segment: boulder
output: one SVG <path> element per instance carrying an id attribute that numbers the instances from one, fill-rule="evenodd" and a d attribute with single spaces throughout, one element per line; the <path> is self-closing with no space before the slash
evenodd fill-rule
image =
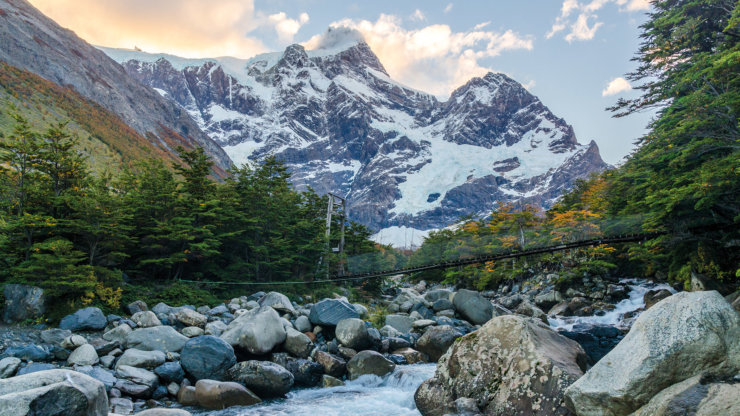
<path id="1" fill-rule="evenodd" d="M 425 300 L 433 304 L 439 300 L 444 299 L 449 301 L 450 296 L 452 293 L 452 291 L 448 289 L 434 289 L 426 292 L 424 296 Z"/>
<path id="2" fill-rule="evenodd" d="M 181 383 L 185 377 L 185 373 L 179 361 L 173 361 L 164 363 L 154 369 L 154 373 L 162 380 L 165 382 L 174 383 Z"/>
<path id="3" fill-rule="evenodd" d="M 52 328 L 41 332 L 40 336 L 43 342 L 47 344 L 56 345 L 60 345 L 63 340 L 68 337 L 72 335 L 72 331 L 56 328 Z"/>
<path id="4" fill-rule="evenodd" d="M 371 342 L 365 322 L 360 319 L 354 318 L 350 318 L 339 321 L 336 327 L 335 334 L 338 341 L 345 346 L 353 349 L 360 350 L 368 347 Z"/>
<path id="5" fill-rule="evenodd" d="M 294 325 L 295 329 L 299 331 L 300 332 L 307 332 L 311 331 L 312 328 L 311 323 L 308 317 L 306 316 L 299 316 L 295 321 Z"/>
<path id="6" fill-rule="evenodd" d="M 160 326 L 163 324 L 161 322 L 153 312 L 149 311 L 141 311 L 137 312 L 131 316 L 131 320 L 136 323 L 137 327 L 145 328 L 149 327 Z"/>
<path id="7" fill-rule="evenodd" d="M 313 353 L 313 360 L 323 366 L 325 373 L 334 377 L 341 378 L 346 372 L 346 361 L 338 356 L 318 350 Z"/>
<path id="8" fill-rule="evenodd" d="M 366 350 L 360 352 L 351 359 L 347 364 L 347 371 L 351 380 L 353 380 L 363 375 L 372 374 L 382 377 L 390 373 L 395 369 L 396 365 L 379 353 L 371 350 Z"/>
<path id="9" fill-rule="evenodd" d="M 113 373 L 113 372 L 101 368 L 97 366 L 94 367 L 90 366 L 75 366 L 75 371 L 85 374 L 103 383 L 108 392 L 115 384 L 117 380 Z"/>
<path id="10" fill-rule="evenodd" d="M 194 326 L 199 327 L 203 326 L 207 323 L 208 317 L 195 311 L 187 308 L 180 308 L 175 314 L 175 318 L 180 322 L 186 326 Z"/>
<path id="11" fill-rule="evenodd" d="M 144 311 L 149 311 L 148 307 L 146 303 L 140 300 L 137 300 L 127 305 L 125 308 L 128 314 L 133 315 L 139 312 Z"/>
<path id="12" fill-rule="evenodd" d="M 140 328 L 134 330 L 126 336 L 126 341 L 125 343 L 127 348 L 136 348 L 142 350 L 149 351 L 156 350 L 164 352 L 179 352 L 188 341 L 190 339 L 176 331 L 172 326 L 156 326 L 158 327 Z"/>
<path id="13" fill-rule="evenodd" d="M 44 371 L 53 370 L 58 368 L 54 365 L 49 363 L 30 363 L 24 367 L 19 369 L 16 374 L 18 376 Z"/>
<path id="14" fill-rule="evenodd" d="M 428 356 L 431 361 L 437 362 L 440 358 L 459 337 L 463 336 L 463 334 L 447 324 L 429 328 L 419 339 L 416 343 L 416 349 Z"/>
<path id="15" fill-rule="evenodd" d="M 494 310 L 493 306 L 489 300 L 482 296 L 479 292 L 464 289 L 460 289 L 454 296 L 453 303 L 456 309 L 461 315 L 474 324 L 483 324 L 490 320 L 493 316 Z"/>
<path id="16" fill-rule="evenodd" d="M 134 410 L 134 406 L 133 402 L 129 399 L 125 398 L 111 398 L 109 402 L 110 402 L 110 406 L 112 413 L 117 414 L 127 415 L 132 414 Z"/>
<path id="17" fill-rule="evenodd" d="M 0 360 L 0 379 L 3 379 L 11 377 L 15 375 L 22 362 L 19 358 L 13 357 L 7 357 Z"/>
<path id="18" fill-rule="evenodd" d="M 336 378 L 326 374 L 322 376 L 321 385 L 324 388 L 343 386 L 345 383 L 339 379 Z"/>
<path id="19" fill-rule="evenodd" d="M 319 385 L 324 370 L 322 365 L 318 363 L 304 359 L 289 358 L 286 358 L 285 367 L 294 377 L 294 384 L 305 387 L 313 387 Z"/>
<path id="20" fill-rule="evenodd" d="M 334 299 L 324 299 L 313 305 L 310 311 L 309 318 L 310 322 L 315 325 L 332 326 L 336 326 L 341 320 L 351 318 L 359 318 L 359 315 L 353 306 L 344 300 Z"/>
<path id="21" fill-rule="evenodd" d="M 62 340 L 59 344 L 61 348 L 68 349 L 74 349 L 82 345 L 88 344 L 87 339 L 79 335 L 71 335 Z"/>
<path id="22" fill-rule="evenodd" d="M 205 334 L 204 330 L 198 327 L 190 326 L 192 327 L 186 327 L 182 329 L 181 333 L 185 336 L 189 338 L 193 338 L 201 336 Z"/>
<path id="23" fill-rule="evenodd" d="M 519 304 L 514 312 L 518 314 L 531 317 L 539 320 L 546 324 L 549 324 L 547 316 L 542 310 L 528 301 L 525 300 Z"/>
<path id="24" fill-rule="evenodd" d="M 95 307 L 88 307 L 79 310 L 72 314 L 64 317 L 59 324 L 59 328 L 74 331 L 96 331 L 104 329 L 107 324 L 107 319 L 100 309 Z"/>
<path id="25" fill-rule="evenodd" d="M 224 322 L 220 321 L 212 321 L 214 322 L 209 322 L 205 325 L 205 329 L 204 334 L 207 335 L 211 335 L 215 336 L 220 337 L 227 328 L 227 326 Z"/>
<path id="26" fill-rule="evenodd" d="M 108 402 L 105 387 L 102 383 L 84 374 L 69 370 L 47 370 L 0 380 L 0 413 L 4 416 L 48 415 L 81 416 L 99 416 L 108 414 Z"/>
<path id="27" fill-rule="evenodd" d="M 314 346 L 314 344 L 308 336 L 290 327 L 286 328 L 286 338 L 283 346 L 286 351 L 295 356 L 301 358 L 307 358 L 310 354 Z"/>
<path id="28" fill-rule="evenodd" d="M 487 415 L 570 415 L 564 404 L 564 389 L 581 376 L 586 362 L 586 355 L 577 343 L 558 334 L 536 319 L 515 315 L 505 315 L 492 319 L 478 330 L 463 337 L 450 348 L 440 360 L 434 377 L 422 383 L 415 395 L 415 402 L 422 415 L 440 415 L 456 412 L 455 400 L 459 398 L 475 398 L 480 406 L 480 412 Z"/>
<path id="29" fill-rule="evenodd" d="M 278 364 L 272 362 L 251 360 L 238 363 L 227 371 L 227 379 L 233 381 L 241 383 L 262 397 L 281 397 L 288 393 L 294 384 L 294 377 L 292 373 Z"/>
<path id="30" fill-rule="evenodd" d="M 76 348 L 70 355 L 67 360 L 68 365 L 72 366 L 75 365 L 85 366 L 97 364 L 99 362 L 99 358 L 95 349 L 92 345 L 88 344 L 84 344 Z"/>
<path id="31" fill-rule="evenodd" d="M 669 290 L 665 289 L 661 289 L 657 290 L 651 290 L 647 292 L 643 296 L 643 300 L 645 304 L 645 309 L 648 309 L 660 301 L 666 298 L 671 296 L 673 294 Z"/>
<path id="32" fill-rule="evenodd" d="M 269 292 L 263 297 L 258 302 L 260 306 L 270 306 L 278 312 L 289 313 L 293 315 L 298 315 L 288 297 L 278 292 Z"/>
<path id="33" fill-rule="evenodd" d="M 661 301 L 639 316 L 626 336 L 614 349 L 598 362 L 580 379 L 567 389 L 567 405 L 581 415 L 625 415 L 637 410 L 663 389 L 706 371 L 718 369 L 733 372 L 740 370 L 740 316 L 717 291 L 702 292 L 681 292 Z"/>
<path id="34" fill-rule="evenodd" d="M 412 364 L 428 362 L 429 358 L 427 354 L 418 351 L 408 347 L 405 348 L 397 349 L 392 352 L 395 355 L 403 356 L 408 364 Z"/>
<path id="35" fill-rule="evenodd" d="M 26 345 L 9 347 L 4 351 L 3 355 L 7 357 L 15 357 L 25 361 L 32 361 L 36 362 L 41 361 L 47 361 L 52 359 L 52 354 L 43 347 L 36 345 L 30 344 Z"/>
<path id="36" fill-rule="evenodd" d="M 177 394 L 177 400 L 181 405 L 186 406 L 193 406 L 198 405 L 195 393 L 195 387 L 187 385 L 185 386 L 181 386 Z"/>
<path id="37" fill-rule="evenodd" d="M 153 390 L 158 384 L 158 378 L 156 374 L 150 371 L 144 369 L 127 366 L 118 366 L 116 370 L 116 374 L 118 378 L 125 379 L 137 384 L 145 386 Z"/>
<path id="38" fill-rule="evenodd" d="M 722 415 L 735 415 L 740 414 L 740 384 L 713 381 L 711 377 L 704 377 L 698 375 L 671 386 L 658 393 L 646 404 L 632 414 L 632 416 L 658 416 L 691 415 L 707 416 Z"/>
<path id="39" fill-rule="evenodd" d="M 433 303 L 432 308 L 435 312 L 438 312 L 444 310 L 450 310 L 454 309 L 454 305 L 449 299 L 445 298 L 442 298 L 437 300 Z"/>
<path id="40" fill-rule="evenodd" d="M 199 406 L 209 409 L 219 410 L 234 406 L 248 406 L 262 402 L 260 398 L 240 384 L 233 382 L 225 382 L 205 379 L 198 381 L 195 385 L 195 398 Z"/>
<path id="41" fill-rule="evenodd" d="M 19 284 L 5 284 L 3 291 L 5 300 L 5 304 L 3 312 L 3 319 L 5 323 L 12 323 L 35 319 L 42 317 L 45 312 L 45 298 L 43 289 L 37 287 Z"/>
<path id="42" fill-rule="evenodd" d="M 126 339 L 128 335 L 132 332 L 132 328 L 126 324 L 120 324 L 120 325 L 108 331 L 103 334 L 103 339 L 111 341 L 117 342 L 122 345 L 126 343 Z"/>
<path id="43" fill-rule="evenodd" d="M 406 315 L 394 314 L 390 314 L 385 316 L 385 325 L 393 328 L 401 334 L 405 334 L 411 331 L 413 323 L 413 319 Z"/>
<path id="44" fill-rule="evenodd" d="M 560 292 L 556 290 L 550 290 L 549 292 L 540 294 L 534 297 L 534 301 L 535 305 L 541 309 L 548 310 L 555 305 L 559 303 L 564 301 L 564 298 Z"/>
<path id="45" fill-rule="evenodd" d="M 252 354 L 259 355 L 265 354 L 269 352 L 278 345 L 282 344 L 285 340 L 287 335 L 281 319 L 277 312 L 269 306 L 262 306 L 245 313 L 233 320 L 228 326 L 226 331 L 221 335 L 221 339 L 233 346 L 238 346 L 248 351 Z"/>
<path id="46" fill-rule="evenodd" d="M 197 380 L 202 379 L 224 380 L 226 376 L 227 371 L 237 363 L 233 347 L 223 340 L 213 336 L 207 335 L 190 339 L 185 345 L 181 351 L 180 360 L 182 366 L 185 371 Z"/>
<path id="47" fill-rule="evenodd" d="M 151 369 L 160 366 L 167 360 L 164 352 L 155 350 L 153 351 L 145 351 L 133 348 L 128 349 L 121 355 L 116 364 L 117 367 L 124 365 L 134 367 Z"/>

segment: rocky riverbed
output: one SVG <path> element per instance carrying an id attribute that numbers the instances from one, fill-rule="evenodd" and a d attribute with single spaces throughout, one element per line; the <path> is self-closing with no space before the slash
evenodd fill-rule
<path id="1" fill-rule="evenodd" d="M 276 292 L 251 294 L 215 306 L 148 305 L 140 300 L 127 306 L 128 316 L 105 315 L 97 308 L 86 308 L 64 318 L 56 328 L 3 327 L 0 336 L 0 415 L 50 414 L 91 415 L 110 413 L 123 415 L 192 414 L 242 415 L 261 414 L 422 414 L 426 415 L 459 414 L 604 414 L 597 410 L 581 413 L 578 408 L 592 406 L 583 380 L 593 380 L 609 354 L 625 354 L 619 348 L 630 339 L 628 350 L 640 347 L 628 331 L 632 323 L 645 327 L 658 318 L 665 329 L 675 325 L 663 311 L 641 325 L 641 312 L 677 298 L 672 287 L 641 281 L 588 278 L 556 291 L 556 276 L 550 275 L 522 284 L 514 284 L 487 292 L 426 286 L 425 282 L 393 288 L 375 303 L 387 311 L 380 330 L 370 325 L 367 305 L 351 303 L 342 296 L 299 304 Z M 703 300 L 716 306 L 704 320 L 721 319 L 720 335 L 706 366 L 695 365 L 684 376 L 662 381 L 666 388 L 712 369 L 721 380 L 731 380 L 740 364 L 731 335 L 737 326 L 737 315 L 728 302 L 738 303 L 736 294 L 727 299 L 710 297 Z M 6 285 L 6 309 L 38 312 L 39 291 Z M 662 391 L 652 391 L 642 399 L 622 406 L 629 415 Z M 724 382 L 714 389 L 727 390 Z M 693 302 L 682 298 L 680 305 Z"/>

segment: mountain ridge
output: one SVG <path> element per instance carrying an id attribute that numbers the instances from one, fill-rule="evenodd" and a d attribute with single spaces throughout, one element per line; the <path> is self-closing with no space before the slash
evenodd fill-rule
<path id="1" fill-rule="evenodd" d="M 399 226 L 421 231 L 449 226 L 465 215 L 485 215 L 500 201 L 537 204 L 546 208 L 577 180 L 609 166 L 600 157 L 595 141 L 581 146 L 571 126 L 555 115 L 535 96 L 507 75 L 493 72 L 472 79 L 455 90 L 446 101 L 393 81 L 366 42 L 360 40 L 335 48 L 308 50 L 302 45 L 289 45 L 283 53 L 268 53 L 249 59 L 220 63 L 222 58 L 171 62 L 162 55 L 104 49 L 112 58 L 119 60 L 130 75 L 183 107 L 215 141 L 219 143 L 236 163 L 253 163 L 275 154 L 291 168 L 294 186 L 347 195 L 351 218 L 378 230 Z"/>

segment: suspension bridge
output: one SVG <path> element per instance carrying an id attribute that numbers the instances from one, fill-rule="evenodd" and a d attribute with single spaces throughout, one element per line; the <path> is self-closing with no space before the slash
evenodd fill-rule
<path id="1" fill-rule="evenodd" d="M 462 258 L 458 259 L 394 269 L 337 275 L 329 278 L 303 281 L 257 282 L 227 282 L 184 280 L 180 281 L 209 285 L 272 286 L 286 285 L 330 283 L 353 281 L 359 281 L 382 277 L 455 267 L 523 257 L 541 254 L 551 253 L 583 247 L 596 246 L 607 244 L 613 244 L 645 241 L 669 233 L 665 232 L 652 232 L 648 233 L 637 233 L 587 239 L 572 242 L 525 249 L 517 249 L 488 254 Z"/>

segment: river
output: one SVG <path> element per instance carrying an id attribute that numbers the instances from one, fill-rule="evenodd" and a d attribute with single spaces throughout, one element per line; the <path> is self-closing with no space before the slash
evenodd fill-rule
<path id="1" fill-rule="evenodd" d="M 347 382 L 345 386 L 326 388 L 308 388 L 291 391 L 285 399 L 271 400 L 256 406 L 244 407 L 233 407 L 219 411 L 196 411 L 192 409 L 194 415 L 205 416 L 375 416 L 413 416 L 420 415 L 415 406 L 413 396 L 419 385 L 425 380 L 432 377 L 436 368 L 435 364 L 399 365 L 393 373 L 383 378 L 371 375 L 362 376 L 356 380 Z M 614 309 L 599 316 L 575 317 L 549 317 L 550 324 L 553 329 L 572 330 L 576 327 L 585 327 L 595 325 L 606 325 L 626 328 L 631 325 L 632 319 L 624 320 L 624 314 L 644 308 L 643 295 L 650 290 L 665 289 L 675 292 L 671 287 L 665 284 L 655 284 L 642 280 L 633 279 L 621 281 L 629 285 L 630 291 L 627 298 L 616 304 Z"/>
<path id="2" fill-rule="evenodd" d="M 399 365 L 393 373 L 383 378 L 372 375 L 361 376 L 356 380 L 347 382 L 345 386 L 326 388 L 314 388 L 298 389 L 290 392 L 285 399 L 267 401 L 257 406 L 243 407 L 233 407 L 220 411 L 194 412 L 195 415 L 222 416 L 349 416 L 415 416 L 420 414 L 416 409 L 413 398 L 414 392 L 423 381 L 433 376 L 436 364 Z"/>

